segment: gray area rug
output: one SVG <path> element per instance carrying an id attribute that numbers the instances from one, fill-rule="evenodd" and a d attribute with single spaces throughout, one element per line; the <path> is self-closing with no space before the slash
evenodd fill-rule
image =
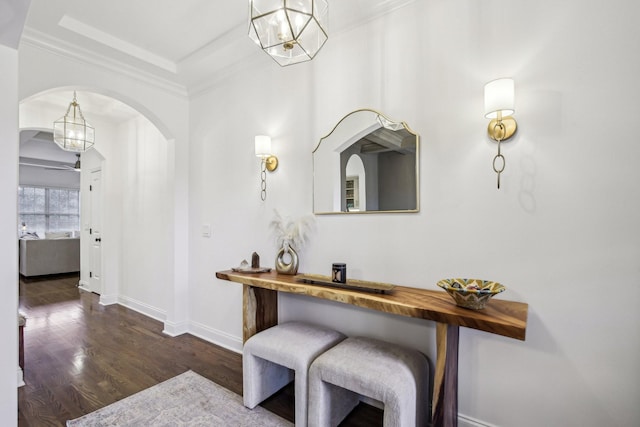
<path id="1" fill-rule="evenodd" d="M 152 426 L 156 427 L 197 426 L 207 426 L 292 427 L 293 424 L 259 406 L 252 410 L 245 408 L 241 397 L 234 393 L 191 371 L 184 373 L 82 417 L 67 422 L 68 427 L 101 426 Z"/>

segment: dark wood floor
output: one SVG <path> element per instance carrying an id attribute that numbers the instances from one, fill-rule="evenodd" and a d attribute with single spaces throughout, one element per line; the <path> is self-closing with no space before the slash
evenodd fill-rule
<path id="1" fill-rule="evenodd" d="M 172 338 L 162 334 L 163 324 L 119 305 L 104 306 L 98 304 L 98 295 L 81 291 L 77 287 L 78 275 L 63 275 L 20 280 L 20 309 L 28 318 L 24 332 L 25 340 L 25 386 L 20 388 L 18 394 L 18 422 L 20 427 L 64 426 L 66 421 L 96 410 L 188 370 L 192 370 L 238 394 L 242 394 L 242 360 L 240 355 L 187 334 Z M 264 402 L 262 406 L 293 422 L 294 408 L 293 386 L 289 385 L 276 395 Z M 341 426 L 382 426 L 382 411 L 361 403 Z"/>

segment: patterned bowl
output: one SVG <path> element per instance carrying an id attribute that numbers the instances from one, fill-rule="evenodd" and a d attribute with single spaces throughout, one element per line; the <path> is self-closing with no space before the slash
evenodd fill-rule
<path id="1" fill-rule="evenodd" d="M 452 279 L 444 279 L 437 282 L 437 285 L 444 289 L 453 298 L 457 305 L 466 308 L 477 310 L 483 309 L 489 300 L 495 295 L 506 290 L 504 286 L 499 283 L 495 282 L 478 279 L 467 279 L 456 278 Z"/>

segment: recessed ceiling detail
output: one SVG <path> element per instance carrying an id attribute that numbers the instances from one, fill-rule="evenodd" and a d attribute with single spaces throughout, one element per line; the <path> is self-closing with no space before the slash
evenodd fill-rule
<path id="1" fill-rule="evenodd" d="M 90 39 L 156 66 L 170 72 L 177 73 L 177 66 L 174 62 L 148 51 L 140 47 L 79 21 L 73 18 L 68 15 L 64 15 L 58 24 L 60 26 Z"/>
<path id="2" fill-rule="evenodd" d="M 126 75 L 181 96 L 205 91 L 230 74 L 254 65 L 262 59 L 255 55 L 255 46 L 247 37 L 247 3 L 240 1 L 216 2 L 209 0 L 112 0 L 99 2 L 83 0 L 31 0 L 21 43 Z M 336 35 L 416 1 L 412 0 L 342 0 L 332 3 L 330 33 Z"/>

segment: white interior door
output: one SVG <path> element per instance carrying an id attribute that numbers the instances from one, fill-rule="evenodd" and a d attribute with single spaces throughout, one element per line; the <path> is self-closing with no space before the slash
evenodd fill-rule
<path id="1" fill-rule="evenodd" d="M 90 186 L 90 249 L 90 257 L 89 290 L 100 295 L 102 292 L 102 273 L 101 275 L 102 267 L 101 243 L 102 241 L 102 225 L 101 216 L 102 212 L 101 205 L 102 198 L 101 185 L 101 170 L 91 171 Z"/>

